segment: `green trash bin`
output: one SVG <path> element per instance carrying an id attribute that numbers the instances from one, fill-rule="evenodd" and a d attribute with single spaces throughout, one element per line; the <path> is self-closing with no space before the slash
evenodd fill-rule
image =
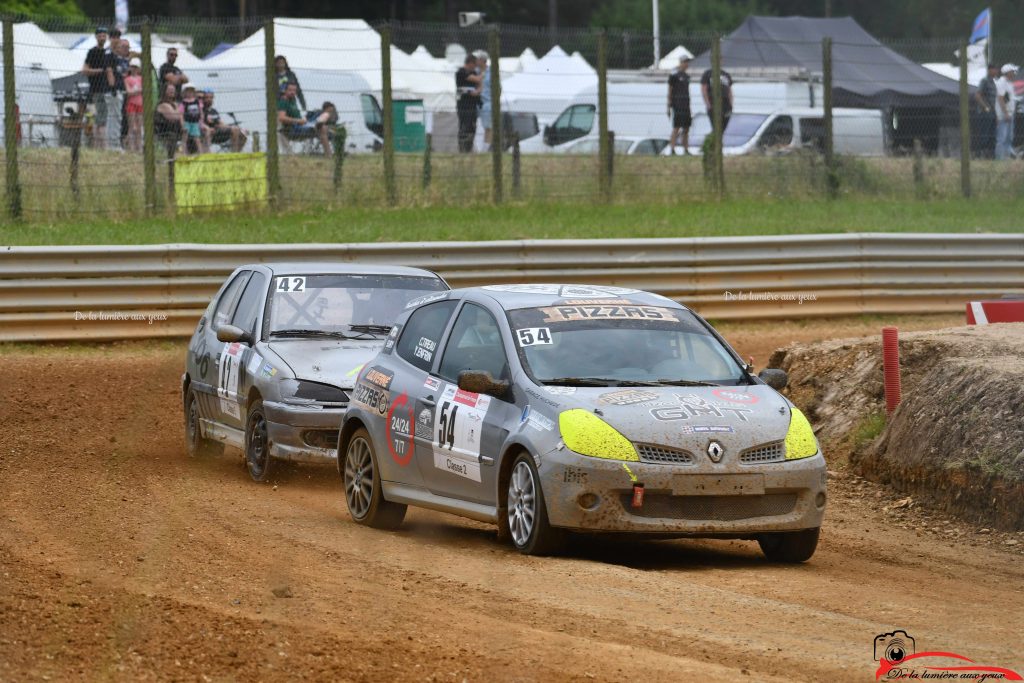
<path id="1" fill-rule="evenodd" d="M 422 99 L 399 99 L 393 101 L 393 115 L 394 149 L 399 152 L 421 152 L 425 149 L 426 139 L 426 114 Z"/>

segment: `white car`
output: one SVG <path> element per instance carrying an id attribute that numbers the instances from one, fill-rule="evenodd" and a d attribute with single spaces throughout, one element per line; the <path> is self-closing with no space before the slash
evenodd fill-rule
<path id="1" fill-rule="evenodd" d="M 651 156 L 657 156 L 670 142 L 664 138 L 643 137 L 635 136 L 615 136 L 614 143 L 614 150 L 616 154 Z M 554 153 L 585 155 L 597 154 L 599 150 L 599 138 L 595 136 L 590 136 L 559 145 L 551 150 Z"/>

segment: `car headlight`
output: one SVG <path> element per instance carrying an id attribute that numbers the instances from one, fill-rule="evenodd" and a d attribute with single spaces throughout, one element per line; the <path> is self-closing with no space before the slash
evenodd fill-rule
<path id="1" fill-rule="evenodd" d="M 613 427 L 593 413 L 580 409 L 570 409 L 559 414 L 559 429 L 563 441 L 568 448 L 581 455 L 612 460 L 640 461 L 636 450 L 630 441 Z"/>
<path id="2" fill-rule="evenodd" d="M 282 382 L 281 392 L 286 401 L 294 403 L 346 403 L 350 400 L 348 394 L 340 388 L 327 384 L 304 380 L 293 380 L 289 379 Z"/>
<path id="3" fill-rule="evenodd" d="M 810 457 L 816 454 L 819 450 L 818 443 L 809 422 L 803 413 L 794 406 L 791 410 L 791 422 L 785 440 L 786 451 L 785 456 L 786 460 L 792 460 Z"/>

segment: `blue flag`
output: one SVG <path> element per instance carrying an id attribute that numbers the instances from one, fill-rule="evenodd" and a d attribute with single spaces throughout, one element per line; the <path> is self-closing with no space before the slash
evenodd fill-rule
<path id="1" fill-rule="evenodd" d="M 969 41 L 970 45 L 978 42 L 989 38 L 991 29 L 990 20 L 991 13 L 989 8 L 985 8 L 976 18 L 974 22 L 972 32 Z"/>

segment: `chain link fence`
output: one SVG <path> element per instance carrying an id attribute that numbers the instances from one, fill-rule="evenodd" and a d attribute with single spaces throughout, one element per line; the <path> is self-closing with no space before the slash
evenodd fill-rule
<path id="1" fill-rule="evenodd" d="M 670 202 L 738 198 L 870 197 L 920 199 L 957 196 L 1018 196 L 1024 188 L 1024 168 L 1016 159 L 1024 134 L 1013 98 L 1000 100 L 1005 85 L 983 84 L 984 66 L 961 69 L 952 59 L 965 46 L 954 40 L 904 41 L 885 46 L 866 35 L 766 37 L 741 29 L 726 37 L 708 33 L 662 35 L 657 48 L 651 36 L 633 31 L 561 30 L 516 26 L 461 27 L 416 23 L 368 24 L 360 20 L 266 19 L 244 20 L 135 19 L 118 34 L 102 21 L 7 18 L 3 34 L 5 204 L 7 217 L 32 221 L 110 219 L 212 210 L 309 209 L 338 206 L 461 206 L 497 202 Z M 997 52 L 1010 60 L 1023 46 L 1003 42 Z M 679 58 L 692 56 L 683 78 Z M 1020 86 L 1010 74 L 1009 92 Z"/>

